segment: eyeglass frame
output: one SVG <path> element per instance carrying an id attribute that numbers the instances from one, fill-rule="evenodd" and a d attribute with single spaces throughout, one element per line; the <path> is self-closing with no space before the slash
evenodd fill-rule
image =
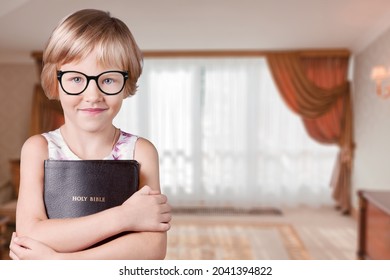
<path id="1" fill-rule="evenodd" d="M 70 95 L 79 95 L 83 93 L 88 87 L 90 80 L 94 80 L 99 90 L 106 95 L 116 95 L 120 93 L 124 88 L 127 80 L 129 78 L 128 71 L 111 70 L 103 72 L 96 76 L 89 76 L 84 73 L 77 71 L 64 71 L 58 70 L 57 73 L 57 78 L 63 91 L 67 94 Z M 107 93 L 102 90 L 99 85 L 98 79 L 103 75 L 109 73 L 119 73 L 123 75 L 124 79 L 123 85 L 121 89 L 118 92 L 114 93 Z M 85 87 L 81 92 L 77 93 L 70 93 L 64 89 L 63 85 L 62 84 L 62 76 L 67 73 L 77 73 L 83 75 L 87 80 Z"/>

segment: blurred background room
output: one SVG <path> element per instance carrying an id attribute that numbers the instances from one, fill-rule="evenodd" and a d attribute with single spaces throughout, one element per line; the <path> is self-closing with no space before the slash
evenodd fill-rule
<path id="1" fill-rule="evenodd" d="M 62 18 L 79 9 L 90 8 L 105 10 L 127 23 L 144 55 L 144 67 L 136 95 L 125 100 L 121 110 L 114 123 L 123 130 L 150 139 L 159 150 L 161 187 L 173 207 L 172 228 L 168 234 L 168 259 L 390 259 L 390 174 L 386 166 L 390 133 L 386 118 L 390 113 L 390 83 L 390 0 L 200 0 L 113 0 L 109 1 L 95 0 L 0 0 L 0 205 L 0 251 L 3 259 L 7 259 L 10 234 L 15 228 L 15 211 L 19 182 L 19 158 L 22 145 L 29 136 L 56 128 L 64 119 L 58 102 L 46 100 L 39 83 L 43 49 L 52 30 Z"/>

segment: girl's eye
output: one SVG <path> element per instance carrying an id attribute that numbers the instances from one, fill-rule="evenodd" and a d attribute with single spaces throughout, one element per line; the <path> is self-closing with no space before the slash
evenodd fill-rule
<path id="1" fill-rule="evenodd" d="M 76 83 L 81 83 L 82 82 L 82 78 L 80 77 L 75 77 L 71 80 Z"/>
<path id="2" fill-rule="evenodd" d="M 84 82 L 84 78 L 81 76 L 75 76 L 67 75 L 69 76 L 65 76 L 65 81 L 69 83 L 72 83 L 79 84 Z"/>
<path id="3" fill-rule="evenodd" d="M 109 85 L 115 82 L 114 81 L 114 80 L 110 78 L 107 78 L 103 80 L 103 84 Z"/>

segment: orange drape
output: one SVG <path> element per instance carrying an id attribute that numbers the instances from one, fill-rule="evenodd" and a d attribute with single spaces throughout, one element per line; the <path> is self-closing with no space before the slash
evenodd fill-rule
<path id="1" fill-rule="evenodd" d="M 351 169 L 353 153 L 352 114 L 349 83 L 347 79 L 348 65 L 348 57 L 344 56 L 338 57 L 331 55 L 309 56 L 296 52 L 279 52 L 267 54 L 267 59 L 272 75 L 279 90 L 288 107 L 300 116 L 309 135 L 318 142 L 326 144 L 338 144 L 340 149 L 332 176 L 331 183 L 333 190 L 333 196 L 337 204 L 345 214 L 351 210 L 350 196 L 351 180 Z"/>
<path id="2" fill-rule="evenodd" d="M 64 123 L 64 118 L 62 108 L 59 101 L 53 100 L 49 100 L 45 95 L 41 86 L 37 84 L 34 91 L 32 106 L 31 118 L 30 129 L 30 135 L 38 134 L 52 130 L 57 128 Z"/>
<path id="3" fill-rule="evenodd" d="M 64 116 L 62 108 L 60 102 L 56 100 L 49 100 L 46 96 L 39 82 L 35 86 L 33 95 L 31 117 L 29 136 L 42 133 L 53 130 L 61 126 L 64 122 Z M 35 59 L 36 63 L 39 81 L 42 70 L 43 65 L 42 56 L 42 52 L 34 52 L 30 55 Z"/>

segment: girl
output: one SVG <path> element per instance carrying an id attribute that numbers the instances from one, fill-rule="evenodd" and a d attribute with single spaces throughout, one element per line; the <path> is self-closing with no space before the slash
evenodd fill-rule
<path id="1" fill-rule="evenodd" d="M 59 99 L 64 112 L 65 123 L 55 131 L 33 136 L 26 141 L 21 152 L 21 178 L 17 209 L 16 235 L 14 233 L 10 246 L 10 258 L 15 259 L 164 259 L 166 251 L 166 231 L 170 229 L 171 210 L 166 197 L 160 193 L 158 157 L 156 149 L 148 140 L 126 133 L 113 126 L 112 121 L 119 111 L 124 98 L 135 94 L 137 81 L 142 72 L 142 56 L 130 31 L 124 23 L 105 12 L 90 9 L 76 12 L 63 20 L 53 32 L 45 49 L 43 58 L 44 64 L 41 78 L 44 91 L 50 99 Z M 140 190 L 119 206 L 85 217 L 66 219 L 47 219 L 43 198 L 44 159 L 136 159 L 140 164 Z M 92 245 L 123 232 L 131 232 L 102 245 L 91 247 Z"/>

